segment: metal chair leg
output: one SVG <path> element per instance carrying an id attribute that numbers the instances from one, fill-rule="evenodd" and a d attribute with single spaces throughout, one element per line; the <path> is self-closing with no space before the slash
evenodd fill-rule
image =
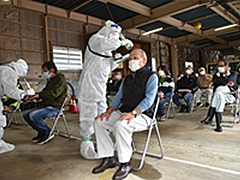
<path id="1" fill-rule="evenodd" d="M 155 127 L 157 137 L 160 149 L 160 155 L 153 154 L 149 153 L 147 153 L 147 150 L 151 136 L 153 127 L 154 126 L 152 123 L 149 128 L 149 129 L 146 142 L 144 147 L 143 151 L 139 151 L 134 147 L 133 147 L 133 151 L 134 153 L 142 155 L 142 157 L 138 167 L 136 168 L 132 168 L 134 172 L 135 171 L 139 171 L 142 167 L 146 156 L 152 157 L 155 158 L 162 159 L 164 155 L 163 148 L 160 136 L 159 130 L 157 124 L 155 124 Z M 132 145 L 134 146 L 134 144 Z"/>

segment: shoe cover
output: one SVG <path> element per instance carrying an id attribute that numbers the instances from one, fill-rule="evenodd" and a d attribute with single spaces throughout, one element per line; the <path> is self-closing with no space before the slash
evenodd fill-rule
<path id="1" fill-rule="evenodd" d="M 81 156 L 85 158 L 86 159 L 98 159 L 98 155 L 95 150 L 94 147 L 94 145 L 92 141 L 85 141 L 87 142 L 82 141 L 80 147 L 80 152 Z"/>
<path id="2" fill-rule="evenodd" d="M 11 144 L 4 142 L 6 141 L 1 140 L 0 143 L 0 154 L 1 154 L 12 151 L 13 149 L 14 151 L 15 146 Z"/>

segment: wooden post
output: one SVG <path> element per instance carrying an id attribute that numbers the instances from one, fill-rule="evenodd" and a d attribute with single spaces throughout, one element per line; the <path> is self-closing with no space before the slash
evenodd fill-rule
<path id="1" fill-rule="evenodd" d="M 174 79 L 176 83 L 178 72 L 179 74 L 178 61 L 177 46 L 174 41 L 171 43 L 171 55 L 172 71 L 172 76 Z"/>
<path id="2" fill-rule="evenodd" d="M 44 23 L 45 37 L 45 45 L 46 51 L 45 62 L 50 60 L 50 53 L 49 40 L 48 21 L 48 17 L 47 13 L 48 14 L 47 10 L 47 6 L 45 6 L 45 9 L 46 13 L 44 15 Z"/>

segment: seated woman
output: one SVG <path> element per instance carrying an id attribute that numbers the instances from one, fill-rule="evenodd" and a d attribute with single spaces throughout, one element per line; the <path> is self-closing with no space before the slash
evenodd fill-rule
<path id="1" fill-rule="evenodd" d="M 160 101 L 157 114 L 158 115 L 160 119 L 158 120 L 164 120 L 165 116 L 164 107 L 165 104 L 169 102 L 170 99 L 174 89 L 174 82 L 173 77 L 172 79 L 169 75 L 169 73 L 166 67 L 166 66 L 161 65 L 161 66 L 158 67 L 159 80 L 158 95 L 160 99 Z"/>

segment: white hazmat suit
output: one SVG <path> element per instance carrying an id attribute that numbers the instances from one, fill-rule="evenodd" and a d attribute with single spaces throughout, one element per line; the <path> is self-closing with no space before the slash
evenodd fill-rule
<path id="1" fill-rule="evenodd" d="M 101 29 L 95 34 L 90 37 L 85 53 L 83 69 L 80 76 L 78 93 L 79 103 L 78 102 L 80 113 L 80 133 L 82 140 L 80 147 L 80 153 L 84 158 L 89 159 L 95 159 L 98 157 L 96 152 L 95 152 L 93 143 L 91 140 L 90 142 L 91 136 L 94 132 L 93 122 L 95 117 L 105 111 L 107 107 L 106 100 L 106 85 L 109 74 L 119 65 L 113 60 L 111 51 L 115 50 L 122 45 L 124 46 L 128 44 L 133 45 L 131 41 L 127 39 L 120 40 L 119 38 L 121 31 L 121 27 L 117 25 L 111 21 L 107 21 L 105 26 Z"/>
<path id="2" fill-rule="evenodd" d="M 28 70 L 28 66 L 26 62 L 22 59 L 20 59 L 15 62 L 12 62 L 8 64 L 0 66 L 0 154 L 8 152 L 13 150 L 15 147 L 14 145 L 7 143 L 3 140 L 2 139 L 4 132 L 3 127 L 7 126 L 6 125 L 6 117 L 2 114 L 3 109 L 3 105 L 1 100 L 4 95 L 6 95 L 11 98 L 14 99 L 19 100 L 23 99 L 26 94 L 26 92 L 17 88 L 17 79 L 20 77 L 25 77 L 27 74 Z"/>

